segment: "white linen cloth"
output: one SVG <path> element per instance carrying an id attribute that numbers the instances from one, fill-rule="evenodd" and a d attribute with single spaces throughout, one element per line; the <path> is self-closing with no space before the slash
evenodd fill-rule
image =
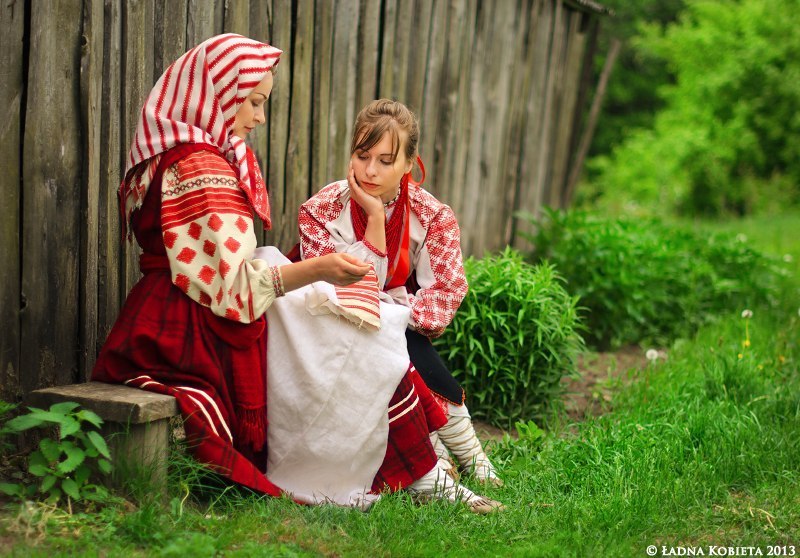
<path id="1" fill-rule="evenodd" d="M 345 506 L 367 507 L 379 497 L 368 492 L 385 455 L 388 433 L 388 404 L 396 388 L 409 366 L 405 335 L 410 309 L 396 304 L 380 303 L 381 328 L 376 331 L 358 327 L 346 320 L 324 311 L 336 306 L 335 288 L 327 283 L 319 282 L 278 297 L 267 312 L 268 344 L 268 461 L 267 476 L 272 482 L 291 493 L 295 499 L 309 503 L 333 503 Z M 266 260 L 271 266 L 290 263 L 276 248 L 265 247 L 256 249 L 255 257 Z M 319 304 L 324 299 L 331 304 Z"/>

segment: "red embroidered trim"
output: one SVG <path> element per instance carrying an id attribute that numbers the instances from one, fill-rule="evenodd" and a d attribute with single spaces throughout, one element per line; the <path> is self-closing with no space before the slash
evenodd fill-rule
<path id="1" fill-rule="evenodd" d="M 382 258 L 383 258 L 387 257 L 387 253 L 380 251 L 365 239 L 362 239 L 363 244 L 371 251 L 378 256 Z"/>

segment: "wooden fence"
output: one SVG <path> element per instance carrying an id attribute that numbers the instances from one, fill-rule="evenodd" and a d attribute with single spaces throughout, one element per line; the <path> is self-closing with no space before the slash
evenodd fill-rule
<path id="1" fill-rule="evenodd" d="M 269 105 L 268 125 L 254 133 L 253 144 L 270 185 L 275 228 L 261 240 L 285 249 L 296 241 L 296 210 L 302 201 L 326 184 L 344 176 L 352 123 L 359 107 L 379 96 L 401 99 L 419 115 L 422 125 L 420 152 L 428 167 L 427 188 L 455 209 L 462 227 L 464 253 L 478 254 L 520 242 L 514 211 L 538 211 L 543 205 L 564 206 L 572 155 L 579 140 L 601 8 L 586 0 L 196 0 L 6 0 L 0 9 L 0 102 L 7 114 L 0 127 L 0 261 L 4 267 L 0 279 L 0 397 L 11 401 L 36 388 L 85 380 L 125 297 L 139 275 L 136 248 L 121 244 L 116 193 L 140 104 L 165 67 L 189 47 L 219 32 L 236 32 L 267 41 L 285 50 Z"/>

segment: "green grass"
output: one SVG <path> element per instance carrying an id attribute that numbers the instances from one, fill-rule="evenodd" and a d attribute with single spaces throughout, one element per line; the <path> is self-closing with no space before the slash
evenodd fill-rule
<path id="1" fill-rule="evenodd" d="M 697 229 L 718 232 L 726 232 L 737 235 L 745 235 L 740 239 L 758 249 L 778 257 L 788 259 L 787 268 L 793 273 L 795 286 L 800 287 L 800 209 L 794 209 L 784 213 L 773 215 L 747 217 L 739 220 L 701 221 L 692 223 Z"/>
<path id="2" fill-rule="evenodd" d="M 668 358 L 639 371 L 629 371 L 607 414 L 575 425 L 562 423 L 541 439 L 533 435 L 493 444 L 490 449 L 507 485 L 487 493 L 509 505 L 506 513 L 476 518 L 461 507 L 436 504 L 417 507 L 402 493 L 384 498 L 366 513 L 327 507 L 305 508 L 284 500 L 260 499 L 234 492 L 207 491 L 187 498 L 186 486 L 203 482 L 189 464 L 180 465 L 184 476 L 174 481 L 169 505 L 142 504 L 134 512 L 119 504 L 79 516 L 52 511 L 48 521 L 16 518 L 17 506 L 8 505 L 0 518 L 0 551 L 12 556 L 290 556 L 644 556 L 647 545 L 698 546 L 718 545 L 757 546 L 766 556 L 768 545 L 793 545 L 800 554 L 800 370 L 800 280 L 790 276 L 780 307 L 769 311 L 755 307 L 746 329 L 741 307 L 701 329 L 695 337 L 667 347 Z M 789 216 L 725 225 L 701 225 L 744 233 L 756 247 L 800 260 L 800 233 L 800 213 Z"/>

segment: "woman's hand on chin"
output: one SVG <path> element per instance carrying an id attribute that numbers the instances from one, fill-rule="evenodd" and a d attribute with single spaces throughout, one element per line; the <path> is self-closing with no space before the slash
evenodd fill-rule
<path id="1" fill-rule="evenodd" d="M 368 217 L 374 217 L 385 218 L 383 203 L 380 197 L 373 196 L 364 191 L 358 184 L 355 178 L 353 166 L 350 166 L 347 179 L 351 194 L 351 196 L 359 206 L 363 208 Z"/>

